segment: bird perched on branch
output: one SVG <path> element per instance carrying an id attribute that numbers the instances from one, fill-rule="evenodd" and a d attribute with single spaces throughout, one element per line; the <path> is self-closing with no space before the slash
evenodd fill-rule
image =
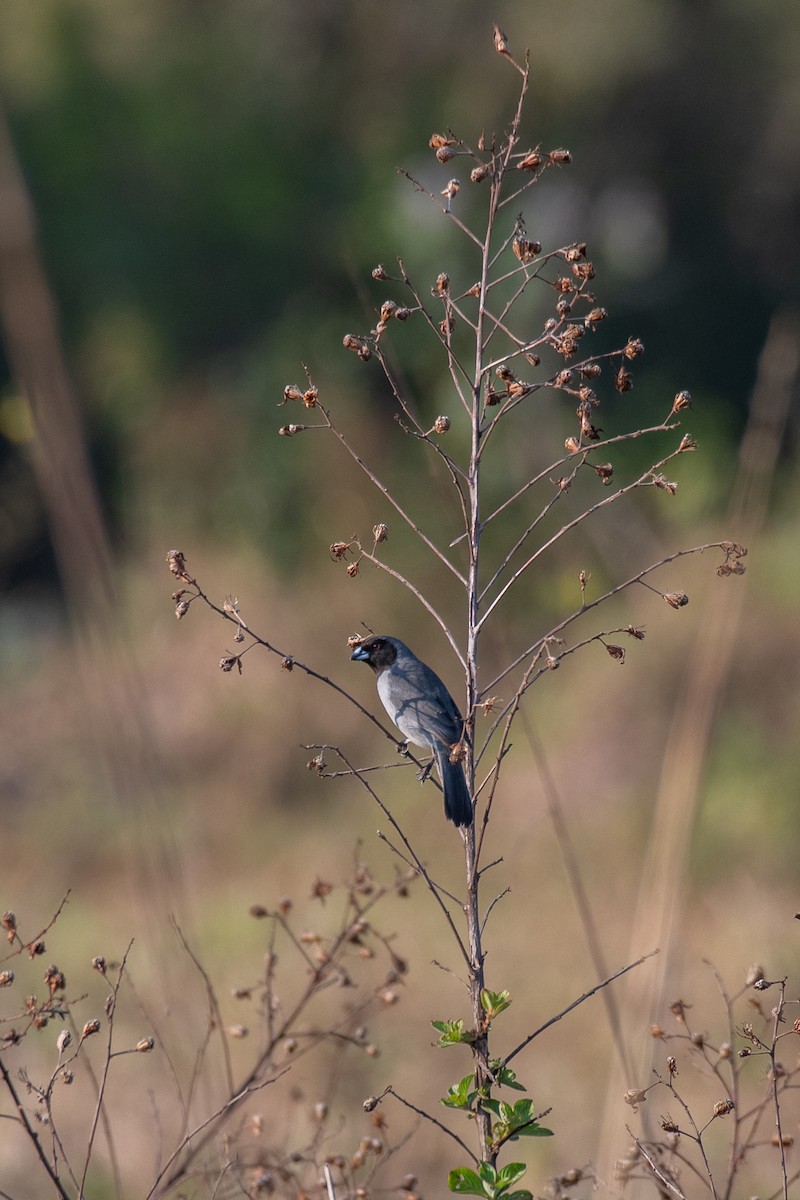
<path id="1" fill-rule="evenodd" d="M 473 819 L 473 807 L 461 762 L 451 760 L 451 753 L 457 753 L 463 737 L 464 723 L 457 707 L 446 687 L 432 669 L 418 659 L 402 641 L 391 636 L 376 635 L 364 638 L 351 654 L 351 659 L 368 663 L 376 673 L 378 694 L 389 716 L 407 740 L 416 746 L 430 750 L 436 761 L 443 788 L 445 816 L 457 826 L 469 826 Z"/>

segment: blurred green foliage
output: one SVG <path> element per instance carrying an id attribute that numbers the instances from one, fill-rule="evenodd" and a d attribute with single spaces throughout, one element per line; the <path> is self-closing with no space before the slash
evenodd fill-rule
<path id="1" fill-rule="evenodd" d="M 530 231 L 546 245 L 585 238 L 599 267 L 597 292 L 612 314 L 603 335 L 611 346 L 636 333 L 648 346 L 631 404 L 659 419 L 677 387 L 696 394 L 703 439 L 729 452 L 738 438 L 764 332 L 774 307 L 798 298 L 798 247 L 792 232 L 800 188 L 800 145 L 791 42 L 800 19 L 796 4 L 615 0 L 521 6 L 501 0 L 489 16 L 481 0 L 333 5 L 317 0 L 297 6 L 254 0 L 224 4 L 145 0 L 12 0 L 0 9 L 0 84 L 38 216 L 42 246 L 60 308 L 67 350 L 89 426 L 101 485 L 123 542 L 175 524 L 222 539 L 245 536 L 286 570 L 302 569 L 297 522 L 311 517 L 300 497 L 309 456 L 277 441 L 275 402 L 306 360 L 320 385 L 369 394 L 377 383 L 339 350 L 342 332 L 368 326 L 383 296 L 368 277 L 371 266 L 403 254 L 424 287 L 439 269 L 468 272 L 461 246 L 393 170 L 398 163 L 438 180 L 426 143 L 432 130 L 452 124 L 467 139 L 502 126 L 514 93 L 515 80 L 491 54 L 490 17 L 503 23 L 516 52 L 532 48 L 533 100 L 526 124 L 533 144 L 570 146 L 575 165 L 547 179 L 526 208 Z M 43 522 L 30 518 L 5 537 L 0 551 L 6 583 L 48 563 Z M 4 435 L 0 444 L 0 502 L 5 511 L 36 509 L 31 484 L 21 479 L 24 444 Z M 412 380 L 423 404 L 438 365 L 409 337 Z M 702 491 L 702 505 L 725 503 L 719 480 Z"/>

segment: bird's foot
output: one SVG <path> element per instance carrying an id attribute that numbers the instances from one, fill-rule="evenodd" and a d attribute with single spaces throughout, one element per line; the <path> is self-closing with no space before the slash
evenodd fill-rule
<path id="1" fill-rule="evenodd" d="M 432 770 L 435 759 L 433 757 L 426 765 L 421 768 L 417 775 L 417 778 L 420 783 L 426 782 Z"/>

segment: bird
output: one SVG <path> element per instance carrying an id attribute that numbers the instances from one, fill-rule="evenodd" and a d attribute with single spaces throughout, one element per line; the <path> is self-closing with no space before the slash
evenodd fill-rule
<path id="1" fill-rule="evenodd" d="M 435 758 L 442 783 L 445 816 L 458 827 L 470 826 L 473 820 L 473 806 L 461 762 L 450 761 L 451 749 L 463 739 L 464 723 L 458 708 L 444 684 L 430 667 L 423 663 L 400 639 L 387 635 L 373 635 L 361 640 L 351 655 L 351 660 L 366 662 L 376 674 L 378 694 L 390 718 L 407 740 L 416 746 L 430 750 Z"/>

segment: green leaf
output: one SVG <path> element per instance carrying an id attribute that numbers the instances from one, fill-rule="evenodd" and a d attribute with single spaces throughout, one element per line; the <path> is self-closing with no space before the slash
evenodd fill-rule
<path id="1" fill-rule="evenodd" d="M 485 988 L 481 990 L 480 1001 L 489 1021 L 493 1020 L 500 1013 L 509 1007 L 511 1003 L 511 999 L 508 991 L 503 991 L 495 993 Z"/>
<path id="2" fill-rule="evenodd" d="M 503 1196 L 503 1200 L 534 1200 L 533 1196 L 531 1192 L 523 1189 L 524 1190 L 519 1190 L 512 1193 L 507 1193 Z"/>
<path id="3" fill-rule="evenodd" d="M 457 1193 L 485 1197 L 486 1193 L 482 1180 L 474 1170 L 464 1167 L 459 1167 L 450 1171 L 448 1175 L 448 1186 L 451 1191 Z"/>
<path id="4" fill-rule="evenodd" d="M 448 1107 L 469 1109 L 473 1107 L 478 1094 L 472 1085 L 474 1084 L 474 1074 L 468 1074 L 456 1085 L 451 1085 L 448 1091 L 448 1095 L 440 1101 Z"/>
<path id="5" fill-rule="evenodd" d="M 471 1043 L 474 1039 L 474 1034 L 470 1031 L 464 1031 L 463 1020 L 459 1019 L 454 1021 L 432 1021 L 432 1025 L 441 1035 L 436 1045 L 440 1047 L 462 1043 Z"/>
<path id="6" fill-rule="evenodd" d="M 496 1079 L 498 1085 L 505 1086 L 516 1090 L 525 1091 L 525 1086 L 518 1082 L 514 1070 L 502 1065 L 502 1060 L 494 1060 L 491 1064 L 492 1070 L 494 1071 Z"/>
<path id="7" fill-rule="evenodd" d="M 503 1189 L 507 1188 L 518 1182 L 526 1172 L 527 1168 L 525 1163 L 509 1163 L 498 1171 L 496 1177 L 497 1184 Z"/>

